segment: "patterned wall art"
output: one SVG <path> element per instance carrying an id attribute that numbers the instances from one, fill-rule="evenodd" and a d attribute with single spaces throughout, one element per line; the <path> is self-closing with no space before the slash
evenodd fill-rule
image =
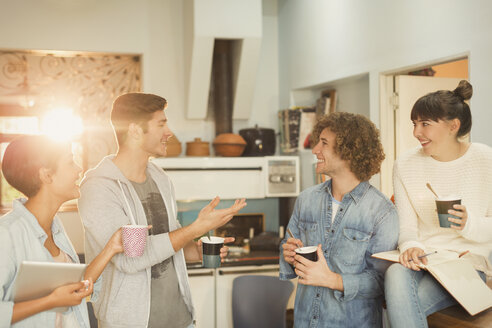
<path id="1" fill-rule="evenodd" d="M 115 151 L 116 145 L 110 123 L 110 112 L 112 103 L 117 96 L 124 93 L 141 91 L 141 55 L 125 54 L 91 53 L 78 52 L 16 51 L 0 51 L 0 116 L 33 116 L 40 117 L 48 111 L 58 107 L 71 108 L 74 114 L 82 119 L 84 128 L 81 140 L 83 163 L 84 169 L 92 168 L 102 157 Z"/>

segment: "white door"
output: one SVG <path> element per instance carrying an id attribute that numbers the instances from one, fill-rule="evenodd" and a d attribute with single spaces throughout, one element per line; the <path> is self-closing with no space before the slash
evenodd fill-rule
<path id="1" fill-rule="evenodd" d="M 392 183 L 392 172 L 394 160 L 407 151 L 420 145 L 413 135 L 413 125 L 410 118 L 410 114 L 413 106 L 418 99 L 428 93 L 440 90 L 454 90 L 458 85 L 461 78 L 441 78 L 424 76 L 394 75 L 384 76 L 381 82 L 382 97 L 381 102 L 381 136 L 384 148 L 386 154 L 386 158 L 381 168 L 381 191 L 389 197 L 393 194 Z"/>
<path id="2" fill-rule="evenodd" d="M 413 125 L 410 119 L 411 110 L 416 101 L 425 94 L 439 90 L 454 90 L 462 79 L 454 78 L 441 78 L 422 76 L 415 76 L 401 75 L 395 77 L 395 88 L 398 95 L 398 107 L 395 113 L 395 135 L 396 155 L 395 159 L 407 151 L 420 145 L 415 137 L 413 137 Z"/>
<path id="3" fill-rule="evenodd" d="M 190 269 L 188 272 L 189 281 L 193 303 L 195 308 L 196 316 L 196 328 L 215 328 L 215 269 Z"/>

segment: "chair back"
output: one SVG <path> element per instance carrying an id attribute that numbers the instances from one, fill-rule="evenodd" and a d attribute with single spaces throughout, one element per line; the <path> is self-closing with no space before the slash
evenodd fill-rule
<path id="1" fill-rule="evenodd" d="M 286 328 L 286 309 L 289 298 L 294 288 L 292 282 L 288 281 L 281 281 L 278 277 L 257 275 L 246 275 L 235 278 L 233 282 L 232 295 L 232 304 L 234 328 Z"/>

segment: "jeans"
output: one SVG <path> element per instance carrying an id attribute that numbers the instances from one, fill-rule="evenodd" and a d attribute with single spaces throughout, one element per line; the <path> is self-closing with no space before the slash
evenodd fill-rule
<path id="1" fill-rule="evenodd" d="M 419 327 L 428 327 L 427 320 L 427 316 L 433 313 L 453 305 L 457 304 L 454 298 L 443 288 L 439 282 L 435 280 L 431 274 L 426 271 L 416 271 L 406 268 L 398 263 L 394 263 L 387 271 L 385 275 L 385 296 L 389 320 L 392 327 L 404 328 Z M 478 271 L 481 278 L 485 281 L 486 275 L 482 272 Z"/>

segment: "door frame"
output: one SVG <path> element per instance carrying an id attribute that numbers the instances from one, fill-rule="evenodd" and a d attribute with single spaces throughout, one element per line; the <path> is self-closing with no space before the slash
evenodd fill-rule
<path id="1" fill-rule="evenodd" d="M 405 75 L 409 72 L 433 66 L 447 63 L 464 59 L 468 59 L 468 80 L 470 80 L 471 73 L 470 66 L 470 53 L 466 52 L 446 57 L 432 60 L 421 63 L 399 68 L 386 71 L 379 74 L 379 107 L 380 129 L 381 140 L 386 157 L 381 165 L 380 178 L 380 191 L 388 197 L 393 196 L 392 172 L 395 159 L 395 116 L 394 112 L 395 108 L 395 104 L 392 98 L 395 87 L 395 81 L 394 77 L 398 75 Z"/>

